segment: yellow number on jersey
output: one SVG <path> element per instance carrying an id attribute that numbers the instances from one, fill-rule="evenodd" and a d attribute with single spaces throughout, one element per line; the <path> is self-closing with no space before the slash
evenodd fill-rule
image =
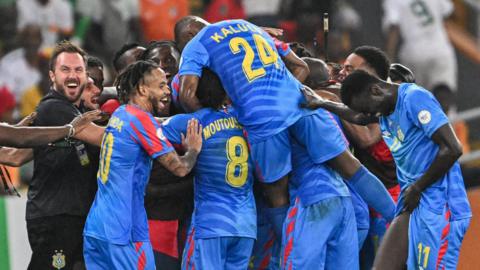
<path id="1" fill-rule="evenodd" d="M 232 53 L 235 54 L 239 53 L 241 51 L 240 47 L 244 48 L 245 54 L 242 64 L 242 68 L 246 76 L 248 81 L 251 82 L 256 79 L 265 75 L 266 73 L 265 69 L 262 67 L 255 69 L 251 68 L 255 57 L 255 52 L 245 38 L 236 37 L 231 39 L 229 43 Z M 258 55 L 264 67 L 275 63 L 275 67 L 278 68 L 279 67 L 278 60 L 278 55 L 275 51 L 269 44 L 262 36 L 258 34 L 254 34 L 253 37 L 258 53 Z"/>
<path id="2" fill-rule="evenodd" d="M 430 251 L 430 247 L 428 246 L 423 246 L 422 243 L 419 243 L 418 246 L 418 262 L 419 266 L 421 265 L 424 267 L 421 269 L 426 269 L 428 265 L 429 255 Z M 423 265 L 421 264 L 422 254 L 423 252 Z"/>
<path id="3" fill-rule="evenodd" d="M 229 161 L 226 168 L 226 180 L 228 184 L 234 187 L 242 187 L 246 183 L 248 175 L 248 151 L 247 144 L 244 138 L 239 136 L 233 136 L 226 142 L 227 157 Z"/>
<path id="4" fill-rule="evenodd" d="M 104 135 L 102 142 L 101 149 L 101 154 L 100 159 L 99 170 L 96 177 L 100 177 L 103 184 L 107 183 L 110 168 L 110 164 L 113 146 L 114 140 L 113 134 L 111 133 L 107 133 L 109 134 Z"/>

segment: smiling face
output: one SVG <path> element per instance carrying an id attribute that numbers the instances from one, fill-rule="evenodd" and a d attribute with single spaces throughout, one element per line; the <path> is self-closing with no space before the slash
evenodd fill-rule
<path id="1" fill-rule="evenodd" d="M 364 58 L 356 54 L 352 53 L 347 58 L 344 63 L 343 68 L 340 70 L 339 75 L 339 79 L 338 79 L 340 82 L 344 80 L 346 76 L 350 75 L 352 72 L 358 69 L 364 70 L 370 73 L 371 74 L 376 75 L 376 74 L 368 65 Z"/>
<path id="2" fill-rule="evenodd" d="M 87 83 L 87 84 L 83 92 L 81 97 L 84 103 L 84 106 L 90 110 L 94 110 L 99 108 L 98 99 L 102 91 L 95 84 L 94 80 L 90 77 L 89 76 Z"/>
<path id="3" fill-rule="evenodd" d="M 55 65 L 53 70 L 48 73 L 53 84 L 53 88 L 58 92 L 64 95 L 69 101 L 73 103 L 78 101 L 87 82 L 87 74 L 84 60 L 81 55 L 77 53 L 64 52 L 59 54 L 56 60 Z"/>
<path id="4" fill-rule="evenodd" d="M 152 107 L 152 113 L 157 116 L 163 116 L 168 114 L 170 108 L 171 98 L 171 94 L 170 90 L 168 86 L 167 79 L 164 71 L 160 68 L 156 68 L 146 75 L 142 87 L 146 88 L 148 95 L 148 100 Z"/>

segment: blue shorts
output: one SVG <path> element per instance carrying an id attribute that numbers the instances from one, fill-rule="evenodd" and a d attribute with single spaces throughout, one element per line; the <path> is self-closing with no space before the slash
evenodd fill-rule
<path id="1" fill-rule="evenodd" d="M 187 243 L 186 243 L 182 258 L 181 270 L 198 269 L 222 269 L 243 270 L 247 269 L 252 251 L 255 239 L 243 237 L 221 237 L 202 239 L 194 239 L 194 227 L 187 237 Z"/>
<path id="2" fill-rule="evenodd" d="M 155 269 L 155 264 L 152 247 L 150 242 L 133 242 L 126 245 L 117 245 L 88 236 L 84 236 L 84 256 L 86 268 L 90 270 L 105 269 L 103 270 L 116 269 L 137 269 L 141 270 L 146 269 Z"/>
<path id="3" fill-rule="evenodd" d="M 449 233 L 449 220 L 446 211 L 442 214 L 437 214 L 420 204 L 412 213 L 410 216 L 409 229 L 409 244 L 407 264 L 408 269 L 415 269 L 430 270 L 438 269 L 438 267 L 442 261 L 446 250 L 447 240 Z"/>
<path id="4" fill-rule="evenodd" d="M 355 219 L 354 210 L 349 197 L 335 197 L 322 200 L 305 208 L 299 199 L 296 200 L 294 206 L 290 207 L 284 227 L 282 246 L 282 269 L 343 269 L 348 270 L 355 269 L 359 269 L 359 257 L 357 229 Z"/>
<path id="5" fill-rule="evenodd" d="M 457 265 L 461 246 L 464 236 L 470 224 L 471 218 L 464 218 L 466 219 L 454 220 L 450 221 L 450 232 L 448 236 L 448 240 L 447 249 L 442 263 L 444 267 L 439 269 L 457 269 Z"/>
<path id="6" fill-rule="evenodd" d="M 336 151 L 329 151 L 330 145 L 326 144 L 324 140 L 319 134 L 319 130 L 324 130 L 325 121 L 333 121 L 329 125 L 334 124 L 338 130 L 332 130 L 332 132 L 338 132 L 338 136 L 344 136 L 331 114 L 323 110 L 312 111 L 308 110 L 304 114 L 300 119 L 288 128 L 262 141 L 250 144 L 250 153 L 255 165 L 255 170 L 257 178 L 262 182 L 267 183 L 275 182 L 290 172 L 292 168 L 291 157 L 291 142 L 293 138 L 306 148 L 310 157 L 314 163 L 322 163 L 335 157 L 336 156 L 327 156 L 323 153 L 331 153 Z M 338 149 L 338 147 L 333 148 Z"/>
<path id="7" fill-rule="evenodd" d="M 260 206 L 257 206 L 258 211 L 257 214 L 257 239 L 254 245 L 252 255 L 250 260 L 249 269 L 262 270 L 267 269 L 271 270 L 275 270 L 279 269 L 280 263 L 280 257 L 281 239 L 277 240 L 272 225 L 269 221 L 265 214 L 261 211 Z"/>

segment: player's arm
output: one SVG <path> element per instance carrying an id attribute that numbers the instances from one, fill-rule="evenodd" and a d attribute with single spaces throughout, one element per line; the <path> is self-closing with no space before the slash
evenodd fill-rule
<path id="1" fill-rule="evenodd" d="M 398 45 L 400 40 L 400 28 L 396 25 L 391 25 L 388 30 L 386 40 L 386 52 L 390 59 L 395 59 L 396 54 Z"/>
<path id="2" fill-rule="evenodd" d="M 444 25 L 448 36 L 453 45 L 463 54 L 476 63 L 480 63 L 480 51 L 477 44 L 472 36 L 466 31 L 449 19 L 444 21 Z"/>
<path id="3" fill-rule="evenodd" d="M 404 207 L 404 211 L 412 212 L 419 204 L 421 193 L 446 174 L 462 154 L 462 147 L 449 123 L 447 123 L 436 130 L 431 137 L 431 138 L 439 147 L 437 154 L 430 166 L 422 176 L 405 190 L 404 196 L 405 200 Z"/>
<path id="4" fill-rule="evenodd" d="M 345 132 L 347 136 L 353 143 L 355 145 L 362 149 L 366 149 L 374 145 L 379 142 L 382 138 L 380 128 L 378 123 L 372 123 L 364 126 L 353 124 L 347 121 L 342 120 L 342 124 Z"/>
<path id="5" fill-rule="evenodd" d="M 166 154 L 158 157 L 157 160 L 159 162 L 167 169 L 175 175 L 181 177 L 186 176 L 193 168 L 196 162 L 197 157 L 201 149 L 202 145 L 202 128 L 196 119 L 188 121 L 187 132 L 186 138 L 182 135 L 182 145 L 187 152 L 182 156 L 178 156 L 176 152 L 174 151 L 169 152 Z"/>
<path id="6" fill-rule="evenodd" d="M 302 87 L 302 91 L 307 101 L 303 106 L 312 110 L 316 109 L 321 108 L 325 109 L 337 115 L 341 118 L 352 123 L 360 125 L 366 125 L 372 123 L 378 123 L 378 118 L 354 111 L 344 104 L 324 99 L 317 95 L 313 90 L 306 86 Z"/>
<path id="7" fill-rule="evenodd" d="M 1 148 L 0 149 L 0 164 L 2 164 L 14 167 L 19 167 L 32 160 L 33 160 L 33 149 L 19 149 L 13 148 L 3 147 Z"/>
<path id="8" fill-rule="evenodd" d="M 181 75 L 180 78 L 180 87 L 179 100 L 181 105 L 186 112 L 193 112 L 201 108 L 200 103 L 196 95 L 197 87 L 198 87 L 199 77 L 195 75 Z"/>
<path id="9" fill-rule="evenodd" d="M 328 165 L 337 172 L 353 186 L 358 193 L 367 203 L 367 204 L 373 208 L 389 221 L 390 221 L 394 218 L 395 210 L 395 203 L 385 187 L 377 177 L 371 173 L 347 150 L 327 162 Z"/>
<path id="10" fill-rule="evenodd" d="M 0 145 L 22 148 L 33 147 L 43 145 L 67 137 L 75 135 L 76 132 L 80 132 L 85 128 L 93 121 L 100 119 L 100 111 L 91 111 L 75 118 L 70 124 L 59 127 L 31 127 L 0 125 Z M 19 125 L 23 125 L 24 119 Z"/>
<path id="11" fill-rule="evenodd" d="M 288 69 L 300 82 L 304 82 L 307 77 L 308 77 L 309 73 L 310 72 L 307 64 L 292 51 L 290 51 L 286 56 L 282 57 Z"/>

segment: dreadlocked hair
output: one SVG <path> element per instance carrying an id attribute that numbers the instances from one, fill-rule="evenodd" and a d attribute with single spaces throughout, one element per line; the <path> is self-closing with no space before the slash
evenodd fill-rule
<path id="1" fill-rule="evenodd" d="M 116 87 L 120 103 L 124 104 L 128 103 L 132 91 L 137 90 L 139 86 L 143 82 L 145 75 L 149 73 L 153 70 L 160 67 L 157 64 L 151 61 L 145 61 L 141 60 L 129 65 L 127 69 L 118 76 L 115 82 Z"/>

